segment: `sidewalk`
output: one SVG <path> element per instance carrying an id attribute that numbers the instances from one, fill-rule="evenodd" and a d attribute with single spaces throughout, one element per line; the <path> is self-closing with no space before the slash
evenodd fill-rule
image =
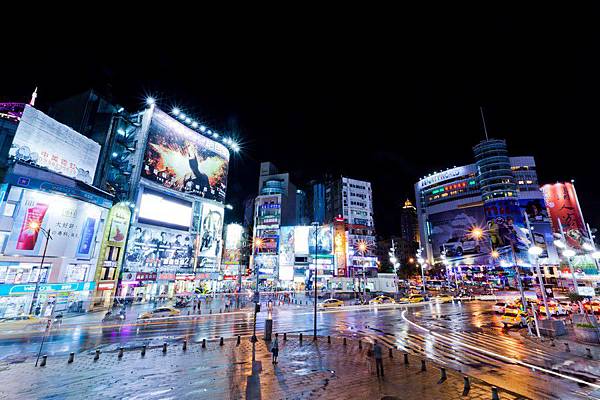
<path id="1" fill-rule="evenodd" d="M 190 399 L 380 399 L 386 396 L 405 400 L 450 399 L 488 399 L 492 397 L 491 386 L 471 379 L 471 389 L 467 396 L 463 396 L 463 376 L 448 370 L 446 381 L 439 383 L 440 371 L 433 363 L 427 363 L 427 371 L 422 372 L 420 359 L 410 356 L 410 364 L 405 366 L 402 353 L 395 351 L 391 359 L 386 350 L 384 355 L 385 379 L 378 379 L 367 360 L 372 361 L 366 354 L 368 343 L 359 349 L 358 342 L 350 341 L 344 346 L 341 339 L 332 339 L 331 345 L 322 336 L 315 344 L 309 336 L 300 345 L 298 336 L 288 336 L 287 342 L 279 335 L 280 350 L 279 363 L 274 366 L 266 345 L 261 339 L 257 344 L 257 362 L 254 369 L 251 357 L 252 345 L 246 336 L 238 347 L 235 339 L 225 341 L 224 347 L 211 340 L 203 349 L 200 343 L 189 343 L 185 352 L 181 343 L 171 344 L 164 354 L 161 346 L 149 348 L 143 358 L 138 348 L 129 348 L 119 360 L 117 348 L 106 348 L 97 362 L 90 352 L 77 354 L 73 363 L 67 364 L 67 357 L 50 357 L 45 367 L 34 368 L 34 359 L 18 364 L 0 364 L 0 381 L 6 383 L 0 386 L 0 399 L 29 398 L 64 398 L 68 399 L 97 398 L 152 399 L 165 398 Z M 500 390 L 500 399 L 515 399 L 519 397 Z"/>

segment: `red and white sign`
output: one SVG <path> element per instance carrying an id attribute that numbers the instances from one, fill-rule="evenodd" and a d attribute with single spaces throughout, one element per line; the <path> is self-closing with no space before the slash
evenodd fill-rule
<path id="1" fill-rule="evenodd" d="M 115 285 L 115 283 L 113 282 L 100 282 L 97 287 L 98 292 L 99 291 L 106 290 L 110 290 L 114 289 Z"/>

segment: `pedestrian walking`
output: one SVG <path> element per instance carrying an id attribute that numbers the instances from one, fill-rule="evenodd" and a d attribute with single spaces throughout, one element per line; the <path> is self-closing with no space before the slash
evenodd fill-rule
<path id="1" fill-rule="evenodd" d="M 382 356 L 382 348 L 375 339 L 373 349 L 373 353 L 375 360 L 375 361 L 377 373 L 378 378 L 379 376 L 383 377 L 384 375 Z"/>
<path id="2" fill-rule="evenodd" d="M 279 349 L 278 346 L 278 337 L 277 339 L 278 334 L 275 335 L 275 340 L 273 341 L 271 349 L 272 355 L 272 362 L 273 364 L 277 364 L 279 362 L 277 361 Z"/>

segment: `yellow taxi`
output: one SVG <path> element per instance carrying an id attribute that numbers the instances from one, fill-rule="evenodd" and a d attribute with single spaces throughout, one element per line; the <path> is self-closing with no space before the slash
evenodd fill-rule
<path id="1" fill-rule="evenodd" d="M 400 301 L 402 303 L 415 303 L 422 302 L 425 300 L 422 294 L 409 294 L 409 296 L 407 297 L 401 298 Z"/>
<path id="2" fill-rule="evenodd" d="M 550 315 L 567 315 L 568 313 L 567 309 L 563 308 L 563 307 L 560 303 L 553 301 L 548 301 L 548 307 Z M 544 304 L 539 305 L 539 311 L 541 315 L 546 315 L 546 309 Z"/>
<path id="3" fill-rule="evenodd" d="M 509 305 L 505 307 L 504 313 L 501 318 L 501 321 L 504 327 L 509 327 L 516 326 L 520 328 L 526 326 L 527 314 L 519 306 L 515 305 Z"/>
<path id="4" fill-rule="evenodd" d="M 325 308 L 340 307 L 344 305 L 343 301 L 336 299 L 331 298 L 325 300 L 321 303 L 319 305 L 320 307 Z"/>
<path id="5" fill-rule="evenodd" d="M 42 319 L 37 317 L 33 315 L 21 315 L 12 317 L 0 319 L 0 331 L 10 331 L 33 330 L 44 330 L 47 324 L 47 319 Z"/>
<path id="6" fill-rule="evenodd" d="M 449 295 L 438 295 L 433 298 L 434 301 L 440 303 L 449 303 L 453 301 L 453 297 Z"/>
<path id="7" fill-rule="evenodd" d="M 181 311 L 173 307 L 168 306 L 164 307 L 160 307 L 148 312 L 141 313 L 138 318 L 139 319 L 165 318 L 168 317 L 175 317 L 180 315 Z"/>
<path id="8" fill-rule="evenodd" d="M 396 303 L 394 299 L 388 296 L 381 295 L 374 298 L 369 301 L 369 304 L 394 304 Z"/>

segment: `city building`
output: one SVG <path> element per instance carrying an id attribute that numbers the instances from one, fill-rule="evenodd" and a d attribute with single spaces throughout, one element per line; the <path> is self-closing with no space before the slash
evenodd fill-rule
<path id="1" fill-rule="evenodd" d="M 417 208 L 407 199 L 402 207 L 400 217 L 400 240 L 397 240 L 396 252 L 397 252 L 396 256 L 401 263 L 406 263 L 410 258 L 414 258 L 420 246 L 420 236 L 417 217 Z"/>
<path id="2" fill-rule="evenodd" d="M 312 182 L 312 213 L 314 222 L 321 224 L 325 223 L 326 207 L 325 188 L 325 184 L 321 182 Z"/>
<path id="3" fill-rule="evenodd" d="M 537 215 L 538 210 L 545 210 L 544 198 L 538 183 L 534 157 L 510 157 L 504 140 L 490 139 L 481 142 L 473 148 L 475 163 L 436 172 L 421 179 L 415 185 L 417 217 L 423 255 L 429 265 L 444 263 L 456 275 L 467 273 L 469 278 L 483 278 L 482 268 L 487 268 L 500 279 L 514 275 L 509 270 L 516 258 L 518 265 L 531 268 L 531 261 L 527 251 L 533 240 L 544 245 L 546 250 L 538 259 L 548 277 L 555 276 L 558 260 L 547 215 Z M 528 230 L 527 218 L 530 222 Z"/>

